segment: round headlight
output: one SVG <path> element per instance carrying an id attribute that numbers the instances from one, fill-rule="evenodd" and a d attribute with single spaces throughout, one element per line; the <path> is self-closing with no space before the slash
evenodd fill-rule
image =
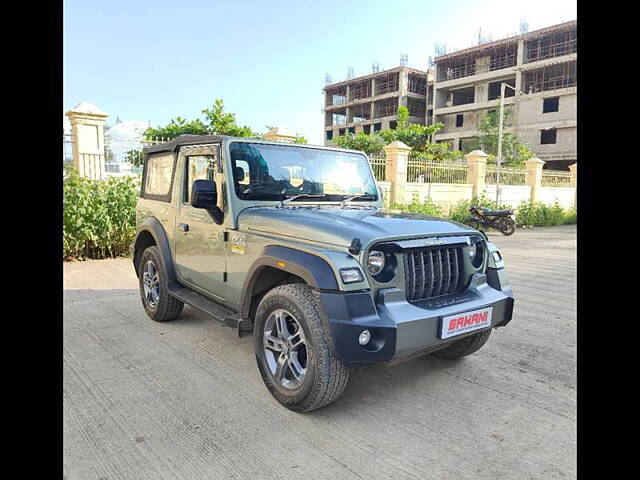
<path id="1" fill-rule="evenodd" d="M 367 266 L 369 273 L 373 276 L 378 275 L 383 269 L 385 265 L 385 255 L 383 252 L 374 250 L 369 253 L 367 262 Z"/>
<path id="2" fill-rule="evenodd" d="M 472 241 L 469 246 L 469 255 L 471 259 L 475 259 L 473 258 L 475 257 L 477 252 L 477 248 L 476 243 Z"/>

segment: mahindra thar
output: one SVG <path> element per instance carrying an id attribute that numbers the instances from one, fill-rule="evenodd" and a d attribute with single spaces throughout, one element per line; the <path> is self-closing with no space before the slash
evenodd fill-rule
<path id="1" fill-rule="evenodd" d="M 337 400 L 347 385 L 350 369 L 430 353 L 446 359 L 458 359 L 483 347 L 495 327 L 505 326 L 511 319 L 514 301 L 500 252 L 483 233 L 456 222 L 419 215 L 387 212 L 365 153 L 343 149 L 218 136 L 182 135 L 171 141 L 145 148 L 141 189 L 136 211 L 136 238 L 131 248 L 143 306 L 150 319 L 161 322 L 177 319 L 186 303 L 243 332 L 253 332 L 253 347 L 259 370 L 268 390 L 284 407 L 301 412 L 316 410 Z"/>

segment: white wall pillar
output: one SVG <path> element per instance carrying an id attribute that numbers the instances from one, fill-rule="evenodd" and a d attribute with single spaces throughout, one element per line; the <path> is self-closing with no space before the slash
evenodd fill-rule
<path id="1" fill-rule="evenodd" d="M 67 111 L 66 115 L 69 119 L 71 127 L 73 162 L 80 175 L 94 179 L 106 179 L 105 166 L 104 126 L 108 115 L 96 106 L 87 102 L 82 102 L 71 110 Z"/>

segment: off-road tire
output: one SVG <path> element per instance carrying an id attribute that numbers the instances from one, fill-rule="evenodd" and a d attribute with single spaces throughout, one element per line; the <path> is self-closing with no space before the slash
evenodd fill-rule
<path id="1" fill-rule="evenodd" d="M 460 340 L 447 347 L 432 353 L 432 355 L 441 358 L 451 360 L 458 359 L 471 354 L 480 349 L 486 343 L 490 336 L 492 330 L 486 330 L 469 337 Z"/>
<path id="2" fill-rule="evenodd" d="M 140 259 L 139 270 L 139 286 L 141 298 L 145 311 L 152 320 L 159 322 L 164 322 L 176 319 L 181 313 L 184 307 L 184 303 L 169 295 L 167 285 L 167 279 L 166 269 L 160 252 L 157 246 L 150 246 L 144 250 Z M 154 308 L 150 305 L 145 297 L 143 281 L 144 268 L 148 260 L 152 260 L 157 269 L 159 278 L 159 298 L 157 306 Z"/>
<path id="3" fill-rule="evenodd" d="M 349 371 L 331 352 L 325 331 L 322 325 L 317 301 L 308 285 L 301 283 L 294 283 L 276 286 L 263 297 L 256 311 L 254 326 L 254 350 L 260 373 L 267 388 L 274 397 L 285 407 L 296 412 L 308 412 L 322 408 L 336 401 L 343 393 L 348 382 Z M 306 338 L 307 364 L 307 372 L 301 385 L 296 389 L 285 389 L 274 377 L 267 363 L 263 341 L 266 321 L 271 313 L 279 309 L 284 309 L 291 313 L 300 325 Z"/>

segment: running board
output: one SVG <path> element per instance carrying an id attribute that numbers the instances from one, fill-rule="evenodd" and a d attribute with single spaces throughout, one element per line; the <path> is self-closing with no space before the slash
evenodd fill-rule
<path id="1" fill-rule="evenodd" d="M 169 295 L 209 315 L 227 326 L 238 329 L 238 335 L 252 330 L 252 326 L 251 322 L 241 320 L 238 314 L 210 299 L 174 281 L 167 284 Z"/>

